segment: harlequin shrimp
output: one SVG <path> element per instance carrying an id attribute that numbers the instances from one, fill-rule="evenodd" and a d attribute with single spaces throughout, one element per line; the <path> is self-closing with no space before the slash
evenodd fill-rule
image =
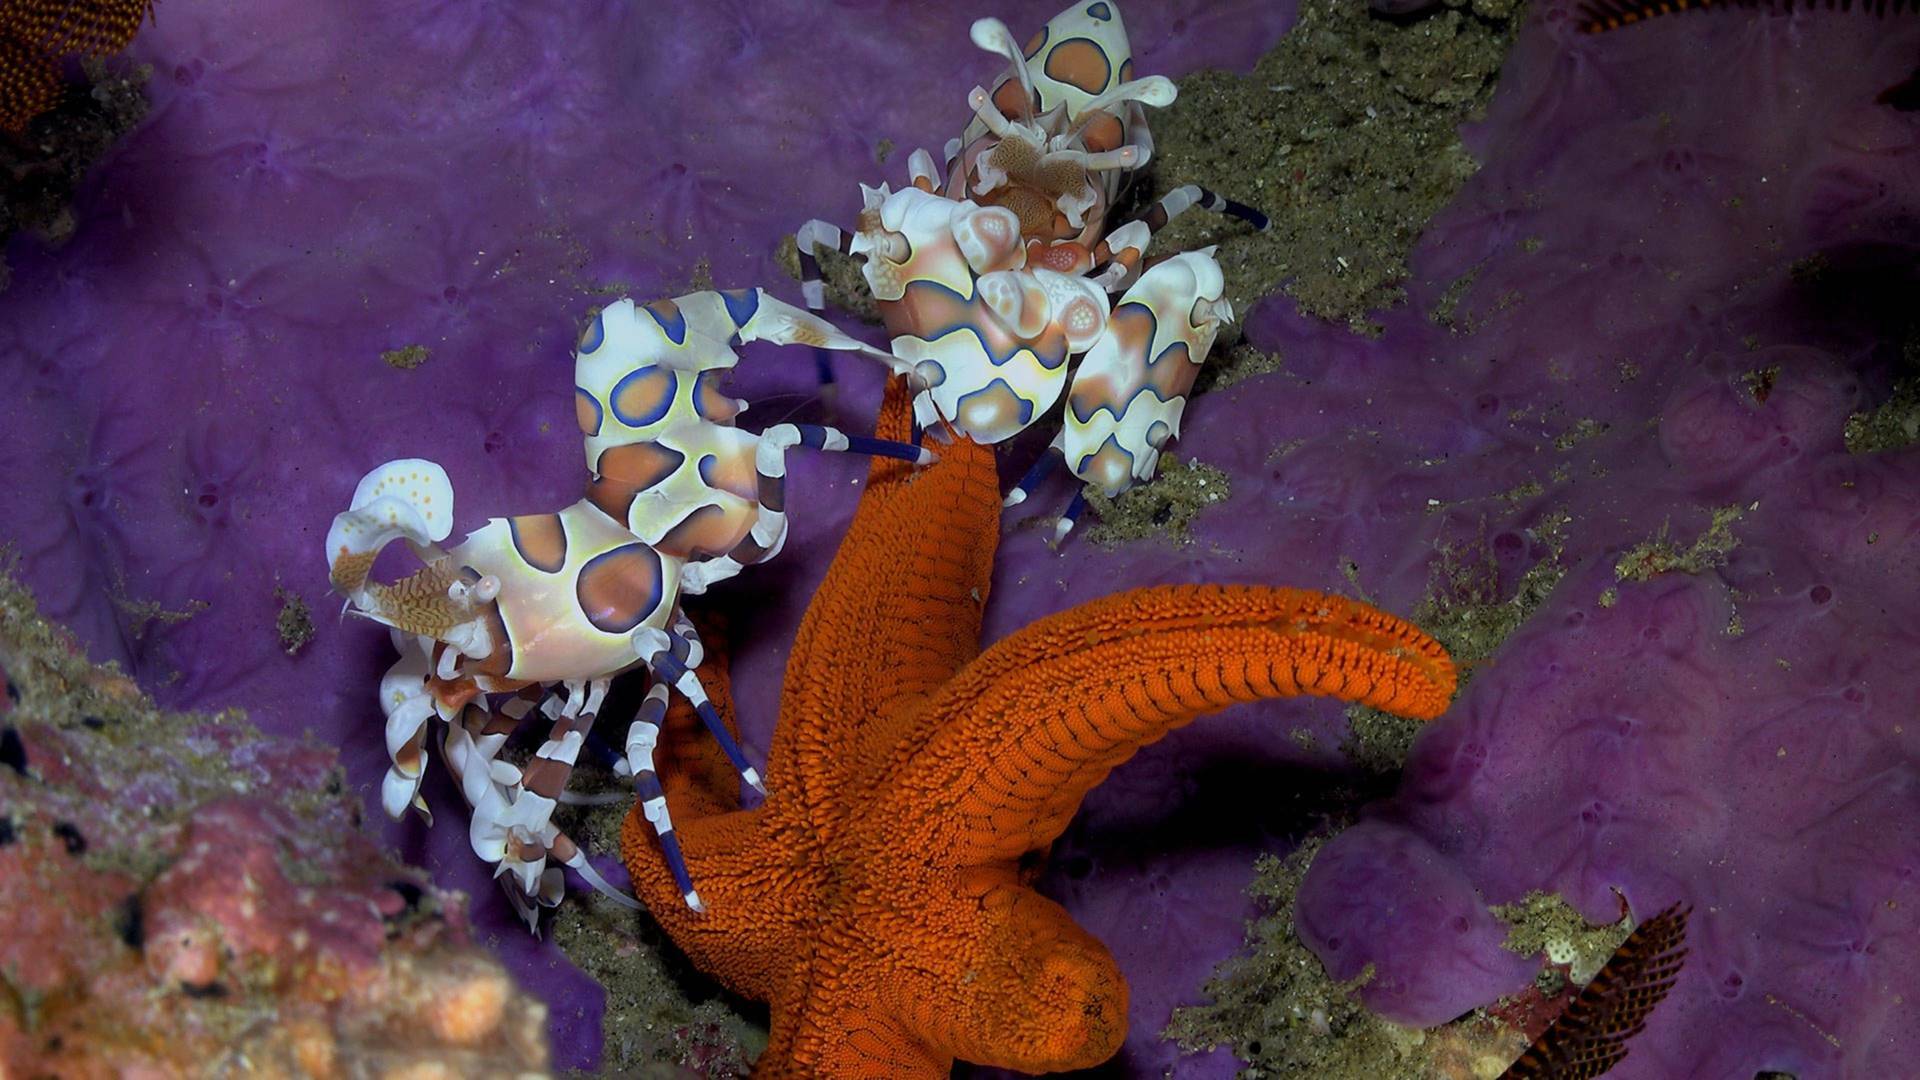
<path id="1" fill-rule="evenodd" d="M 1037 422 L 1065 393 L 1068 403 L 1061 433 L 1006 501 L 1017 505 L 1062 458 L 1077 477 L 1113 496 L 1153 476 L 1162 449 L 1179 434 L 1186 398 L 1224 320 L 1232 318 L 1213 248 L 1142 262 L 1152 234 L 1196 204 L 1266 229 L 1265 214 L 1192 184 L 1174 189 L 1136 220 L 1108 229 L 1114 201 L 1153 152 L 1144 107 L 1170 105 L 1178 91 L 1164 76 L 1133 78 L 1130 46 L 1117 5 L 1098 0 L 1063 10 L 1021 49 L 999 19 L 980 19 L 971 28 L 974 44 L 1011 62 L 991 92 L 977 85 L 968 97 L 975 116 L 961 137 L 948 141 L 941 169 L 923 148 L 909 156 L 910 188 L 862 187 L 865 206 L 852 234 L 816 219 L 798 231 L 804 299 L 815 312 L 825 306 L 815 248 L 823 246 L 860 257 L 897 358 L 909 366 L 916 384 L 915 421 L 925 429 L 949 422 L 958 433 L 984 443 L 1002 442 Z M 1055 544 L 1070 531 L 1085 501 L 1078 493 L 1055 526 Z M 820 352 L 822 379 L 831 378 L 825 352 Z M 1106 294 L 1126 289 L 1115 306 Z"/>
<path id="2" fill-rule="evenodd" d="M 326 538 L 331 581 L 353 612 L 390 627 L 399 654 L 380 689 L 391 765 L 383 784 L 382 805 L 396 819 L 411 805 L 431 820 L 420 791 L 431 719 L 444 719 L 443 759 L 472 810 L 470 845 L 504 877 L 509 897 L 532 927 L 539 908 L 559 902 L 564 864 L 602 893 L 635 903 L 596 874 L 580 848 L 550 821 L 615 674 L 644 667 L 655 680 L 627 737 L 619 772 L 629 775 L 690 908 L 704 910 L 681 856 L 652 757 L 670 687 L 687 697 L 747 785 L 764 793 L 762 781 L 713 709 L 696 673 L 702 646 L 678 600 L 778 554 L 786 536 L 785 453 L 795 445 L 929 462 L 928 450 L 812 425 L 778 424 L 757 435 L 733 425 L 747 403 L 725 396 L 717 382 L 738 360 L 730 345 L 755 340 L 860 352 L 894 363 L 821 320 L 757 290 L 699 293 L 640 306 L 624 299 L 600 312 L 586 329 L 576 355 L 575 403 L 591 476 L 585 497 L 559 511 L 493 519 L 454 548 L 441 548 L 453 525 L 452 485 L 441 466 L 418 458 L 388 462 L 367 473 Z M 497 757 L 508 736 L 535 710 L 554 723 L 546 741 L 523 768 Z M 391 585 L 370 579 L 375 557 L 396 538 L 405 540 L 425 567 Z"/>

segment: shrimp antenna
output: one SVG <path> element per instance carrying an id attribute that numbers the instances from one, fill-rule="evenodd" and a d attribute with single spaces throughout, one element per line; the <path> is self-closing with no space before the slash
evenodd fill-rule
<path id="1" fill-rule="evenodd" d="M 1006 25 L 996 18 L 986 17 L 975 21 L 971 28 L 971 40 L 983 50 L 1004 56 L 1011 61 L 1013 72 L 1021 83 L 1024 93 L 1021 119 L 1031 125 L 1035 119 L 1033 112 L 1037 95 L 1025 62 L 1025 58 Z"/>

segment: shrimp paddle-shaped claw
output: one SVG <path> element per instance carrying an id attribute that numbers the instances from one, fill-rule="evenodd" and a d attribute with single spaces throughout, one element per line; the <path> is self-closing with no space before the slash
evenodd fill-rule
<path id="1" fill-rule="evenodd" d="M 747 787 L 765 794 L 760 775 L 713 708 L 696 673 L 703 648 L 679 601 L 778 553 L 787 535 L 785 454 L 796 446 L 931 462 L 932 450 L 809 424 L 780 423 L 758 434 L 734 426 L 747 404 L 726 395 L 718 383 L 738 360 L 732 346 L 749 341 L 807 345 L 868 355 L 897 368 L 900 362 L 761 290 L 704 291 L 642 305 L 623 299 L 593 316 L 576 351 L 575 402 L 589 473 L 584 497 L 556 511 L 495 518 L 448 549 L 454 514 L 453 486 L 441 465 L 408 457 L 370 470 L 328 532 L 329 578 L 352 612 L 389 627 L 399 655 L 379 687 L 391 766 L 382 786 L 382 807 L 397 818 L 410 806 L 427 816 L 420 789 L 432 722 L 443 721 L 442 756 L 471 810 L 470 845 L 492 866 L 529 926 L 563 895 L 562 865 L 594 888 L 630 905 L 634 901 L 601 877 L 580 847 L 551 821 L 582 748 L 588 745 L 611 679 L 630 670 L 648 671 L 654 682 L 616 771 L 631 777 L 689 908 L 702 906 L 681 857 L 650 752 L 669 688 L 691 702 Z M 536 714 L 550 725 L 547 739 L 524 765 L 501 760 L 507 737 Z M 374 581 L 372 569 L 383 548 L 403 539 L 422 567 L 394 583 Z"/>

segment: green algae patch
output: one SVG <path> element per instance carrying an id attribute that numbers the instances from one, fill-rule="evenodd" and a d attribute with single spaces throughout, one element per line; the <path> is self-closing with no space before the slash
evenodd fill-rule
<path id="1" fill-rule="evenodd" d="M 282 648 L 289 656 L 296 655 L 316 634 L 309 607 L 300 596 L 282 587 L 276 587 L 274 596 L 281 602 L 275 621 L 276 633 Z"/>
<path id="2" fill-rule="evenodd" d="M 157 601 L 132 596 L 126 579 L 116 572 L 108 592 L 108 599 L 125 619 L 125 632 L 135 639 L 143 638 L 150 627 L 169 627 L 188 621 L 211 606 L 204 600 L 190 599 L 180 610 L 169 609 Z M 12 560 L 8 559 L 6 570 L 10 573 Z"/>
<path id="3" fill-rule="evenodd" d="M 1374 1015 L 1359 1001 L 1358 992 L 1372 977 L 1371 967 L 1349 982 L 1335 982 L 1294 931 L 1294 903 L 1304 875 L 1330 834 L 1310 838 L 1287 857 L 1261 856 L 1249 892 L 1259 911 L 1248 923 L 1244 949 L 1218 966 L 1203 991 L 1212 1004 L 1177 1008 L 1162 1035 L 1192 1053 L 1226 1047 L 1245 1063 L 1238 1075 L 1245 1080 L 1313 1077 L 1317 1080 L 1430 1080 L 1434 1077 L 1496 1078 L 1525 1050 L 1529 1039 L 1511 1015 L 1519 1003 L 1505 1002 L 1473 1011 L 1452 1023 L 1426 1030 L 1403 1027 Z M 1588 944 L 1545 914 L 1551 906 L 1541 904 L 1529 925 L 1541 927 L 1542 941 L 1568 936 Z M 1352 822 L 1335 821 L 1335 833 Z M 1536 912 L 1525 902 L 1515 907 Z"/>
<path id="4" fill-rule="evenodd" d="M 1178 546 L 1192 542 L 1190 524 L 1203 509 L 1230 498 L 1231 486 L 1227 474 L 1215 466 L 1179 459 L 1170 454 L 1162 456 L 1158 472 L 1152 481 L 1136 486 L 1112 500 L 1090 485 L 1086 489 L 1087 504 L 1098 516 L 1098 521 L 1084 529 L 1087 541 L 1108 549 L 1126 542 L 1162 536 Z"/>
<path id="5" fill-rule="evenodd" d="M 1740 507 L 1731 505 L 1714 509 L 1708 527 L 1686 548 L 1681 548 L 1671 539 L 1668 527 L 1663 526 L 1658 536 L 1631 549 L 1620 558 L 1615 567 L 1616 580 L 1643 582 L 1665 573 L 1676 572 L 1693 575 L 1702 574 L 1725 564 L 1729 553 L 1741 543 L 1733 531 L 1733 525 L 1742 519 L 1744 512 Z"/>
<path id="6" fill-rule="evenodd" d="M 596 893 L 570 897 L 553 912 L 552 938 L 574 963 L 606 989 L 601 1073 L 595 1075 L 672 1078 L 692 1074 L 723 1080 L 746 1077 L 768 1041 L 765 1010 L 727 993 L 692 967 L 650 915 L 635 913 Z M 567 790 L 587 803 L 560 807 L 555 822 L 589 852 L 619 852 L 621 826 L 633 804 L 631 784 L 603 766 L 584 762 L 573 773 Z"/>
<path id="7" fill-rule="evenodd" d="M 1224 389 L 1251 378 L 1286 370 L 1285 358 L 1279 353 L 1260 350 L 1243 340 L 1216 347 L 1213 358 L 1203 366 L 1195 382 L 1192 395 L 1196 396 L 1213 390 Z"/>
<path id="8" fill-rule="evenodd" d="M 578 903 L 573 896 L 553 912 L 552 937 L 574 963 L 605 988 L 604 1041 L 600 1075 L 669 1078 L 693 1074 L 721 1080 L 743 1080 L 767 1043 L 766 1025 L 745 1019 L 745 1009 L 694 971 L 653 921 L 596 894 Z"/>
<path id="9" fill-rule="evenodd" d="M 413 370 L 418 368 L 431 358 L 431 350 L 424 345 L 415 344 L 384 351 L 379 355 L 382 362 L 397 370 Z"/>
<path id="10" fill-rule="evenodd" d="M 1423 723 L 1364 706 L 1351 706 L 1344 712 L 1348 723 L 1348 735 L 1339 748 L 1355 765 L 1372 773 L 1387 774 L 1398 773 L 1405 765 Z"/>
<path id="11" fill-rule="evenodd" d="M 1298 22 L 1247 76 L 1208 70 L 1180 80 L 1178 101 L 1151 116 L 1156 163 L 1151 170 L 1151 196 L 1193 182 L 1268 213 L 1273 226 L 1264 233 L 1196 208 L 1154 237 L 1155 252 L 1187 250 L 1218 242 L 1228 298 L 1239 312 L 1278 288 L 1310 314 L 1370 332 L 1369 313 L 1401 302 L 1408 254 L 1429 220 L 1479 168 L 1458 139 L 1457 128 L 1485 111 L 1519 21 L 1514 4 L 1449 5 L 1431 16 L 1403 22 L 1371 16 L 1365 5 L 1338 0 L 1304 0 Z"/>
<path id="12" fill-rule="evenodd" d="M 822 247 L 815 252 L 821 274 L 824 293 L 829 308 L 848 313 L 859 320 L 876 326 L 881 322 L 879 312 L 863 273 L 861 259 Z M 802 278 L 795 236 L 789 235 L 783 239 L 775 254 L 776 261 L 787 274 L 796 280 Z"/>
<path id="13" fill-rule="evenodd" d="M 1367 974 L 1348 982 L 1335 982 L 1294 931 L 1294 900 L 1305 874 L 1325 839 L 1316 837 L 1282 859 L 1263 855 L 1255 864 L 1255 879 L 1248 890 L 1261 912 L 1248 923 L 1245 952 L 1222 963 L 1203 988 L 1213 1004 L 1176 1008 L 1164 1035 L 1189 1053 L 1227 1047 L 1250 1066 L 1242 1075 L 1252 1077 L 1293 1075 L 1415 1077 L 1417 1070 L 1356 1071 L 1363 1062 L 1368 1070 L 1402 1062 L 1401 1043 L 1361 1006 L 1354 994 L 1369 979 Z"/>
<path id="14" fill-rule="evenodd" d="M 1902 449 L 1920 441 L 1920 374 L 1897 380 L 1888 399 L 1872 410 L 1855 412 L 1845 420 L 1843 431 L 1846 448 L 1852 454 L 1866 454 Z"/>
<path id="15" fill-rule="evenodd" d="M 1522 956 L 1544 955 L 1551 966 L 1542 972 L 1542 979 L 1559 979 L 1556 969 L 1564 969 L 1564 977 L 1582 985 L 1589 983 L 1625 940 L 1633 926 L 1630 915 L 1615 923 L 1593 926 L 1558 895 L 1534 891 L 1516 903 L 1490 908 L 1494 915 L 1509 925 L 1509 933 L 1503 947 Z M 1546 984 L 1540 988 L 1550 996 L 1561 988 Z"/>
<path id="16" fill-rule="evenodd" d="M 1491 539 L 1485 535 L 1441 545 L 1431 567 L 1428 592 L 1410 619 L 1440 642 L 1454 660 L 1463 688 L 1515 631 L 1537 612 L 1568 571 L 1561 558 L 1570 517 L 1561 511 L 1547 515 L 1523 534 L 1525 541 L 1544 550 L 1510 587 L 1504 585 Z M 1346 710 L 1351 735 L 1341 748 L 1356 764 L 1372 773 L 1392 773 L 1402 769 L 1423 723 L 1357 704 Z"/>
<path id="17" fill-rule="evenodd" d="M 1492 542 L 1484 534 L 1468 541 L 1443 544 L 1432 566 L 1429 593 L 1415 611 L 1412 619 L 1445 647 L 1462 670 L 1463 682 L 1470 680 L 1475 667 L 1491 657 L 1506 640 L 1540 608 L 1568 571 L 1562 560 L 1570 517 L 1562 511 L 1548 514 L 1522 538 L 1545 549 L 1510 588 L 1503 588 Z"/>
<path id="18" fill-rule="evenodd" d="M 1226 1047 L 1247 1064 L 1239 1075 L 1250 1078 L 1313 1076 L 1325 1080 L 1415 1080 L 1428 1075 L 1429 1058 L 1421 1049 L 1421 1033 L 1393 1025 L 1374 1016 L 1357 999 L 1356 992 L 1371 976 L 1371 970 L 1348 982 L 1336 982 L 1294 932 L 1294 899 L 1310 863 L 1324 842 L 1325 837 L 1311 839 L 1285 858 L 1262 856 L 1255 865 L 1256 878 L 1248 890 L 1261 912 L 1248 923 L 1245 951 L 1221 963 L 1203 989 L 1213 1004 L 1176 1008 L 1163 1035 L 1190 1053 Z"/>

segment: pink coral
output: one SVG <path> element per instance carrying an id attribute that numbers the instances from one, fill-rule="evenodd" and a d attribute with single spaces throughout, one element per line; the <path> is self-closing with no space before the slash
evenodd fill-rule
<path id="1" fill-rule="evenodd" d="M 318 1077 L 415 1075 L 520 1076 L 546 1069 L 546 1007 L 521 995 L 499 963 L 472 945 L 459 898 L 434 890 L 419 872 L 394 864 L 359 827 L 358 801 L 342 789 L 331 750 L 263 738 L 235 714 L 212 717 L 161 713 L 116 672 L 88 667 L 61 635 L 38 619 L 20 588 L 0 578 L 0 660 L 19 701 L 4 717 L 8 767 L 0 772 L 0 992 L 0 1075 L 81 1077 L 185 1075 L 236 1067 Z"/>

